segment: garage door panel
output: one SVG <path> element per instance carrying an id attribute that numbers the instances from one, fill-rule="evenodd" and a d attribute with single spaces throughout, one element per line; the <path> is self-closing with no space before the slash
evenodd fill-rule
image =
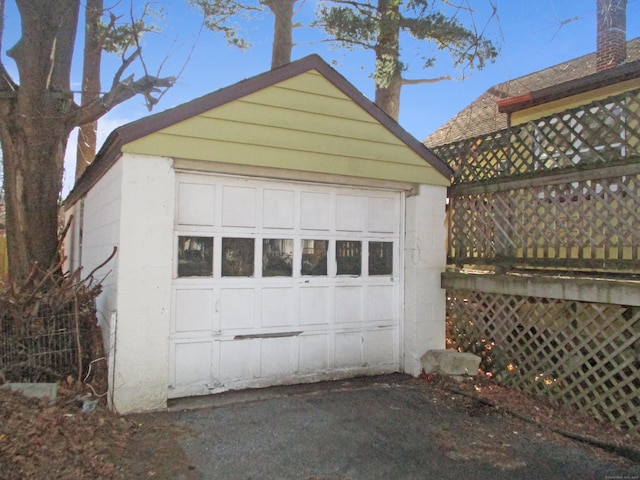
<path id="1" fill-rule="evenodd" d="M 256 227 L 256 189 L 248 187 L 241 187 L 223 186 L 222 211 L 222 225 L 226 227 Z"/>
<path id="2" fill-rule="evenodd" d="M 174 306 L 175 324 L 174 328 L 176 332 L 189 332 L 219 330 L 220 326 L 218 322 L 214 322 L 214 293 L 212 289 L 178 289 L 175 293 L 175 302 Z"/>
<path id="3" fill-rule="evenodd" d="M 393 365 L 398 363 L 397 337 L 394 330 L 388 329 L 386 330 L 381 330 L 365 332 L 365 360 L 367 364 L 371 366 L 380 365 Z"/>
<path id="4" fill-rule="evenodd" d="M 205 389 L 213 382 L 212 374 L 214 373 L 213 364 L 215 349 L 213 344 L 217 342 L 208 341 L 204 342 L 187 342 L 174 344 L 173 361 L 174 370 L 173 383 L 176 386 L 200 386 Z"/>
<path id="5" fill-rule="evenodd" d="M 222 288 L 220 292 L 221 301 L 220 302 L 220 309 L 221 327 L 223 330 L 250 329 L 257 327 L 255 319 L 255 289 L 251 288 Z"/>
<path id="6" fill-rule="evenodd" d="M 314 335 L 302 335 L 299 337 L 299 365 L 298 369 L 301 374 L 307 374 L 317 372 L 323 372 L 328 370 L 329 366 L 329 342 L 330 334 L 316 334 Z"/>
<path id="7" fill-rule="evenodd" d="M 337 324 L 346 323 L 362 323 L 362 304 L 363 286 L 337 286 L 335 289 L 335 321 Z"/>
<path id="8" fill-rule="evenodd" d="M 297 359 L 298 355 L 297 346 L 298 341 L 296 337 L 286 337 L 284 338 L 265 338 L 261 339 L 261 377 L 266 378 L 277 378 L 290 377 L 297 369 Z"/>
<path id="9" fill-rule="evenodd" d="M 339 368 L 358 367 L 363 365 L 363 338 L 361 332 L 347 332 L 343 333 L 336 333 L 334 343 L 334 364 L 335 368 Z"/>
<path id="10" fill-rule="evenodd" d="M 295 191 L 268 189 L 265 188 L 263 192 L 263 226 L 267 228 L 290 229 L 294 229 L 295 207 Z"/>
<path id="11" fill-rule="evenodd" d="M 387 321 L 392 322 L 394 318 L 394 305 L 395 287 L 392 285 L 371 285 L 367 287 L 367 321 Z"/>
<path id="12" fill-rule="evenodd" d="M 300 225 L 302 230 L 329 230 L 331 223 L 331 197 L 328 193 L 308 192 L 302 191 L 300 201 Z"/>
<path id="13" fill-rule="evenodd" d="M 283 287 L 281 288 L 263 288 L 261 292 L 262 298 L 262 302 L 261 323 L 263 327 L 282 327 L 294 325 L 297 317 L 296 312 L 296 291 L 289 287 Z"/>
<path id="14" fill-rule="evenodd" d="M 368 231 L 378 233 L 393 233 L 397 231 L 399 222 L 396 211 L 394 198 L 384 198 L 374 197 L 368 199 Z"/>
<path id="15" fill-rule="evenodd" d="M 400 365 L 400 335 L 402 255 L 402 193 L 388 190 L 212 175 L 179 174 L 175 234 L 177 239 L 175 261 L 180 261 L 182 237 L 209 247 L 203 263 L 209 268 L 192 268 L 181 275 L 177 263 L 174 274 L 172 327 L 170 341 L 170 396 L 186 396 L 226 390 L 316 380 L 360 374 L 395 371 Z"/>
<path id="16" fill-rule="evenodd" d="M 255 353 L 260 351 L 260 339 L 246 339 L 242 340 L 229 340 L 220 342 L 220 379 L 223 384 L 227 384 L 243 380 L 255 378 L 259 376 L 260 367 L 259 358 Z"/>
<path id="17" fill-rule="evenodd" d="M 213 226 L 215 223 L 215 199 L 216 189 L 215 185 L 188 183 L 179 183 L 178 194 L 177 223 L 181 225 L 194 225 Z"/>
<path id="18" fill-rule="evenodd" d="M 361 232 L 365 230 L 365 222 L 367 217 L 366 204 L 367 200 L 364 196 L 336 195 L 336 230 L 342 231 Z"/>
<path id="19" fill-rule="evenodd" d="M 329 321 L 329 301 L 330 287 L 305 287 L 300 289 L 300 325 L 328 325 Z"/>

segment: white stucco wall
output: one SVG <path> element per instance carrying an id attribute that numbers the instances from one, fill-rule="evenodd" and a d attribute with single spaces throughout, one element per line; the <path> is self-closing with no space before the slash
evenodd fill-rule
<path id="1" fill-rule="evenodd" d="M 175 176 L 172 159 L 159 157 L 125 154 L 122 159 L 122 178 L 120 232 L 117 309 L 117 331 L 115 342 L 115 360 L 112 378 L 112 406 L 121 413 L 162 408 L 166 406 L 168 382 L 168 344 L 170 325 L 171 290 L 175 193 Z"/>
<path id="2" fill-rule="evenodd" d="M 446 332 L 446 302 L 445 291 L 441 287 L 441 274 L 446 268 L 446 232 L 445 219 L 446 187 L 420 185 L 416 195 L 407 196 L 405 214 L 404 273 L 404 372 L 415 376 L 421 373 L 420 357 L 428 350 L 445 348 Z"/>
<path id="3" fill-rule="evenodd" d="M 82 266 L 83 277 L 89 274 L 112 254 L 114 247 L 119 247 L 120 240 L 121 195 L 122 164 L 119 160 L 97 183 L 87 194 L 84 199 L 76 203 L 75 210 L 78 237 L 75 241 L 75 248 Z M 95 280 L 102 282 L 103 291 L 96 303 L 98 311 L 98 321 L 103 330 L 104 339 L 108 342 L 110 331 L 110 312 L 116 309 L 117 298 L 118 254 L 103 267 L 94 273 Z M 112 345 L 105 343 L 105 349 L 108 356 L 111 351 Z M 82 239 L 79 238 L 79 231 L 82 227 Z M 81 201 L 85 205 L 81 213 Z"/>
<path id="4" fill-rule="evenodd" d="M 65 241 L 65 247 L 67 258 L 67 268 L 75 270 L 81 266 L 83 280 L 97 267 L 106 261 L 120 242 L 121 180 L 122 175 L 121 162 L 117 162 L 80 201 L 76 202 L 66 215 L 74 214 L 74 222 Z M 113 356 L 112 334 L 114 331 L 110 322 L 110 313 L 116 309 L 117 299 L 118 255 L 94 273 L 94 280 L 101 283 L 103 291 L 96 301 L 98 323 L 101 328 L 107 362 L 111 373 L 111 363 Z"/>

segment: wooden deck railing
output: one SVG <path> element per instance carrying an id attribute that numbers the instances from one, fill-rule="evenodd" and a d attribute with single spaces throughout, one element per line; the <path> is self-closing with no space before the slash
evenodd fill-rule
<path id="1" fill-rule="evenodd" d="M 434 152 L 454 169 L 454 185 L 465 183 L 488 181 L 507 177 L 511 178 L 592 165 L 611 165 L 640 154 L 640 89 L 638 89 L 554 114 L 490 134 L 463 140 L 433 148 Z"/>
<path id="2" fill-rule="evenodd" d="M 640 272 L 640 89 L 532 121 L 517 127 L 433 149 L 455 170 L 453 184 L 449 191 L 449 262 L 453 264 L 502 265 L 507 268 L 519 267 Z"/>

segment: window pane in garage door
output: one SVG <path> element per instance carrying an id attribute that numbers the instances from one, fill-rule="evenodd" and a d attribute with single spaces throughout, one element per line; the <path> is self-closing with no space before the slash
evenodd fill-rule
<path id="1" fill-rule="evenodd" d="M 178 236 L 178 265 L 177 269 L 178 277 L 199 276 L 212 276 L 213 272 L 213 237 Z"/>
<path id="2" fill-rule="evenodd" d="M 344 241 L 338 240 L 336 243 L 336 252 L 337 274 L 340 275 L 361 275 L 361 269 L 362 263 L 361 259 L 362 241 Z"/>
<path id="3" fill-rule="evenodd" d="M 391 275 L 393 272 L 393 242 L 369 242 L 369 261 L 368 263 L 369 275 Z"/>
<path id="4" fill-rule="evenodd" d="M 293 253 L 293 239 L 263 239 L 263 258 L 262 273 L 263 277 L 283 276 L 292 277 Z"/>
<path id="5" fill-rule="evenodd" d="M 222 270 L 222 276 L 231 276 L 250 277 L 254 275 L 254 240 L 250 238 L 222 238 L 222 258 L 221 262 Z"/>
<path id="6" fill-rule="evenodd" d="M 302 256 L 301 275 L 327 276 L 327 260 L 328 240 L 302 240 Z"/>

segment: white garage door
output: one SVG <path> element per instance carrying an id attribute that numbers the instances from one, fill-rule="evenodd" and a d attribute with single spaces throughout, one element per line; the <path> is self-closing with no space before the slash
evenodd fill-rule
<path id="1" fill-rule="evenodd" d="M 182 174 L 178 176 L 170 353 L 169 398 L 218 392 L 223 390 L 328 379 L 354 375 L 398 371 L 400 366 L 401 264 L 402 192 L 246 179 L 232 177 Z"/>

